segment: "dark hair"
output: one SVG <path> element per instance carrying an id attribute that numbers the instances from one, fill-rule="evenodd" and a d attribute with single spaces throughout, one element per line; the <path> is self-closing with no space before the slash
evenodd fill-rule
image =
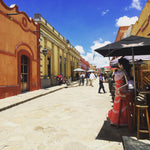
<path id="1" fill-rule="evenodd" d="M 124 58 L 120 58 L 118 61 L 120 65 L 122 65 L 128 76 L 130 79 L 131 73 L 131 65 L 130 65 L 128 60 Z"/>

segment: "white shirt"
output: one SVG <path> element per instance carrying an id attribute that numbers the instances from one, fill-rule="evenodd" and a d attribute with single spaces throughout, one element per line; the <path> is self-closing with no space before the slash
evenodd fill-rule
<path id="1" fill-rule="evenodd" d="M 80 77 L 83 78 L 81 77 L 85 78 L 85 74 L 81 74 Z"/>
<path id="2" fill-rule="evenodd" d="M 91 80 L 95 79 L 95 77 L 94 73 L 92 73 L 91 72 L 90 77 Z"/>

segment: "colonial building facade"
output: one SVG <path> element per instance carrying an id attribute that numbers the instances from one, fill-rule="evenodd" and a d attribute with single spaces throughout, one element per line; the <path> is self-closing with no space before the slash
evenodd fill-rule
<path id="1" fill-rule="evenodd" d="M 134 35 L 150 38 L 150 0 L 148 0 L 139 17 L 137 22 L 133 25 L 132 29 L 131 34 Z M 136 70 L 137 74 L 139 78 L 140 83 L 139 87 L 144 88 L 145 88 L 146 85 L 150 85 L 150 57 L 149 60 L 147 60 L 143 61 L 143 65 L 138 66 Z"/>
<path id="2" fill-rule="evenodd" d="M 39 37 L 39 33 L 35 31 L 39 30 L 39 25 L 29 18 L 26 13 L 18 11 L 18 6 L 14 5 L 10 7 L 6 6 L 4 2 L 0 0 L 0 73 L 1 71 L 0 80 L 0 98 L 3 98 L 22 93 L 20 92 L 31 91 L 36 90 L 40 88 L 40 56 Z"/>
<path id="3" fill-rule="evenodd" d="M 146 37 L 150 37 L 150 0 L 148 0 L 139 17 L 138 20 L 133 26 L 131 33 L 133 35 L 141 36 Z"/>
<path id="4" fill-rule="evenodd" d="M 40 33 L 40 68 L 41 86 L 42 88 L 49 87 L 53 85 L 57 85 L 57 77 L 59 74 L 63 74 L 62 75 L 72 79 L 73 81 L 75 78 L 75 74 L 73 71 L 75 68 L 80 67 L 80 59 L 81 57 L 79 52 L 70 44 L 69 40 L 67 40 L 52 26 L 39 14 L 35 14 L 34 17 L 34 21 L 39 23 L 40 24 L 40 28 L 38 32 Z"/>

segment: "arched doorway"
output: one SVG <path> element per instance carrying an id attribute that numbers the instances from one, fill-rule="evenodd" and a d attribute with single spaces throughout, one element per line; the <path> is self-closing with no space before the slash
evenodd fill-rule
<path id="1" fill-rule="evenodd" d="M 25 55 L 21 55 L 21 92 L 24 92 L 29 90 L 29 58 Z"/>

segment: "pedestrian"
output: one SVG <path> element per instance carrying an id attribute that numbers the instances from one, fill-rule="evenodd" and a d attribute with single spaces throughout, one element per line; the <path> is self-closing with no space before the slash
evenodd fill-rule
<path id="1" fill-rule="evenodd" d="M 91 72 L 90 77 L 90 86 L 94 87 L 93 86 L 93 81 L 95 78 L 95 76 L 93 72 Z"/>
<path id="2" fill-rule="evenodd" d="M 88 81 L 87 85 L 88 87 L 90 80 L 90 73 L 88 73 L 88 78 L 87 83 Z"/>
<path id="3" fill-rule="evenodd" d="M 88 86 L 89 78 L 89 73 L 87 71 L 85 75 L 86 82 L 86 86 Z"/>
<path id="4" fill-rule="evenodd" d="M 102 87 L 104 93 L 106 93 L 105 88 L 104 90 L 103 80 L 103 76 L 105 76 L 101 73 L 99 77 L 99 88 L 98 93 L 102 93 L 100 92 L 101 90 Z"/>
<path id="5" fill-rule="evenodd" d="M 76 79 L 79 80 L 79 73 L 77 71 L 76 75 Z"/>
<path id="6" fill-rule="evenodd" d="M 84 86 L 84 81 L 85 75 L 82 71 L 81 73 L 80 78 L 80 84 L 79 84 L 80 86 L 82 82 L 82 86 Z"/>

